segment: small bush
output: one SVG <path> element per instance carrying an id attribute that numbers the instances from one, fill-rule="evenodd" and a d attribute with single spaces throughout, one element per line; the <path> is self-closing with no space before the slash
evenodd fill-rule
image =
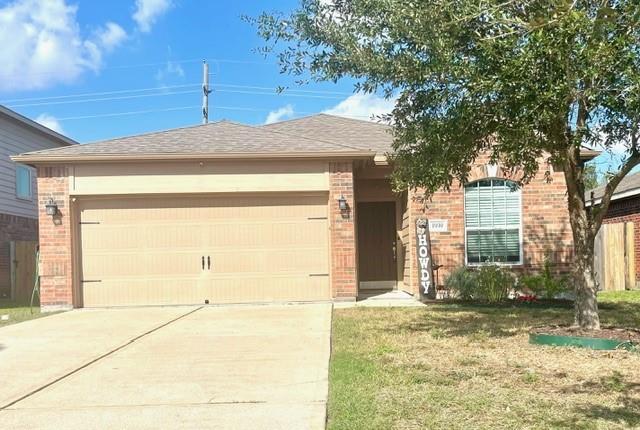
<path id="1" fill-rule="evenodd" d="M 451 272 L 445 280 L 445 286 L 458 298 L 462 300 L 469 301 L 487 302 L 493 304 L 507 300 L 515 285 L 515 279 L 512 274 L 494 265 L 483 266 L 476 270 L 466 267 L 460 267 Z"/>
<path id="2" fill-rule="evenodd" d="M 554 299 L 559 295 L 568 291 L 569 282 L 566 276 L 559 276 L 557 277 L 552 274 L 550 260 L 545 260 L 543 271 L 540 274 L 524 276 L 520 279 L 519 283 L 539 297 L 542 297 L 546 299 Z"/>
<path id="3" fill-rule="evenodd" d="M 511 273 L 506 271 L 495 265 L 488 265 L 480 267 L 477 277 L 478 299 L 493 304 L 502 302 L 508 299 L 510 294 L 514 290 L 515 284 L 515 278 Z"/>
<path id="4" fill-rule="evenodd" d="M 467 301 L 475 300 L 477 292 L 477 273 L 464 266 L 462 266 L 452 271 L 447 277 L 444 282 L 447 289 L 448 289 L 459 299 Z"/>

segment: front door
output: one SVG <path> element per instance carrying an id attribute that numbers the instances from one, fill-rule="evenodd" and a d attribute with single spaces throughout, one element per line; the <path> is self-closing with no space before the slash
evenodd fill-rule
<path id="1" fill-rule="evenodd" d="M 396 251 L 396 223 L 395 202 L 364 202 L 358 204 L 358 260 L 360 289 L 392 289 L 396 286 L 397 274 Z"/>

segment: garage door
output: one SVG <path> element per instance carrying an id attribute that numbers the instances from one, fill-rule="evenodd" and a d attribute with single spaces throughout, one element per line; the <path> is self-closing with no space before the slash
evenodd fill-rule
<path id="1" fill-rule="evenodd" d="M 329 279 L 327 205 L 327 196 L 271 196 L 216 197 L 163 197 L 91 199 L 80 200 L 82 289 L 84 307 L 177 304 L 222 303 L 323 300 L 330 298 Z"/>

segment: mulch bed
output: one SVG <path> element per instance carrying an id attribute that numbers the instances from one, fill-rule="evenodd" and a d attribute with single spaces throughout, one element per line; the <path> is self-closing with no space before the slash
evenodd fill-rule
<path id="1" fill-rule="evenodd" d="M 597 331 L 589 331 L 574 327 L 560 326 L 546 326 L 535 328 L 532 332 L 536 334 L 543 334 L 578 337 L 610 339 L 624 341 L 630 341 L 637 344 L 640 344 L 640 330 L 628 328 L 604 327 Z"/>

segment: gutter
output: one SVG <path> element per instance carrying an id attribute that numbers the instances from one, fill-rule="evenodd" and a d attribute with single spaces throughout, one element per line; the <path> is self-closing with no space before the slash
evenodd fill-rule
<path id="1" fill-rule="evenodd" d="M 12 161 L 25 164 L 50 163 L 91 162 L 116 161 L 150 161 L 197 160 L 259 159 L 263 160 L 268 159 L 368 159 L 375 157 L 375 153 L 370 151 L 346 151 L 342 152 L 331 152 L 263 153 L 169 153 L 143 154 L 95 154 L 77 155 L 59 154 L 61 155 L 29 153 L 11 156 Z"/>
<path id="2" fill-rule="evenodd" d="M 611 201 L 619 200 L 638 195 L 640 195 L 640 188 L 635 189 L 612 195 Z M 593 200 L 593 206 L 599 205 L 602 201 L 601 197 Z M 591 207 L 592 203 L 591 199 L 585 200 L 585 204 L 587 207 Z"/>

